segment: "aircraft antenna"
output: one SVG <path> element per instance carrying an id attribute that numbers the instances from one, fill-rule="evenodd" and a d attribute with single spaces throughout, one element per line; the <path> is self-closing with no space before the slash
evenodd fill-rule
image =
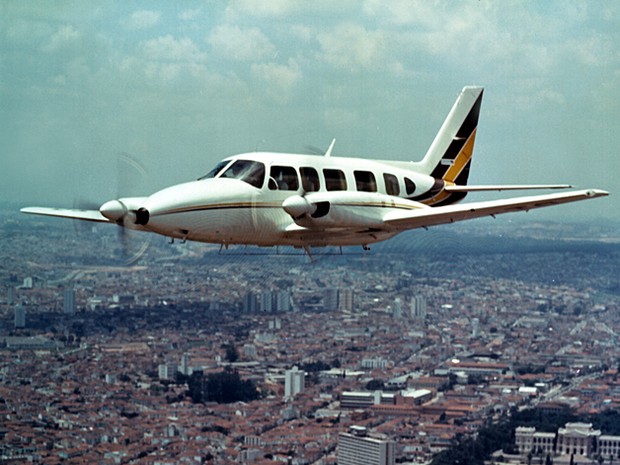
<path id="1" fill-rule="evenodd" d="M 332 151 L 335 144 L 336 139 L 334 138 L 331 143 L 325 154 L 325 157 L 328 158 L 331 156 Z"/>

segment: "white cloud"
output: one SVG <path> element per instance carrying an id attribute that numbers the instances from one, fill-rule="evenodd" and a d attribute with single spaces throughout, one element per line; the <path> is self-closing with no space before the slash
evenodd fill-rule
<path id="1" fill-rule="evenodd" d="M 214 29 L 208 38 L 208 42 L 217 53 L 234 60 L 241 61 L 259 61 L 274 58 L 276 54 L 276 48 L 262 32 L 257 28 L 242 29 L 236 26 L 227 25 L 223 25 Z"/>
<path id="2" fill-rule="evenodd" d="M 125 26 L 131 29 L 146 29 L 151 28 L 155 26 L 159 23 L 161 16 L 161 12 L 148 10 L 140 10 L 133 13 L 130 18 L 125 21 Z"/>
<path id="3" fill-rule="evenodd" d="M 230 2 L 227 12 L 228 16 L 232 17 L 240 15 L 248 15 L 265 18 L 268 17 L 282 17 L 306 7 L 316 2 L 310 2 L 299 0 L 235 0 Z"/>
<path id="4" fill-rule="evenodd" d="M 251 71 L 254 76 L 264 81 L 267 89 L 271 97 L 276 99 L 281 102 L 287 101 L 290 97 L 294 88 L 302 77 L 302 73 L 295 61 L 290 60 L 287 66 L 273 63 L 260 64 L 256 63 L 251 66 Z"/>
<path id="5" fill-rule="evenodd" d="M 197 18 L 201 13 L 201 9 L 189 9 L 183 11 L 179 13 L 178 18 L 184 21 L 190 21 Z"/>
<path id="6" fill-rule="evenodd" d="M 54 52 L 78 42 L 81 40 L 82 36 L 80 32 L 70 25 L 66 25 L 59 28 L 50 38 L 49 42 L 42 47 L 43 52 Z"/>
<path id="7" fill-rule="evenodd" d="M 347 68 L 356 69 L 361 68 L 372 69 L 385 63 L 386 41 L 385 33 L 378 31 L 369 31 L 357 24 L 347 22 L 330 31 L 319 33 L 317 37 L 320 44 L 324 59 L 333 66 L 337 68 Z"/>
<path id="8" fill-rule="evenodd" d="M 206 54 L 200 50 L 192 40 L 186 37 L 177 39 L 170 35 L 166 35 L 155 39 L 148 40 L 142 43 L 140 47 L 144 56 L 148 60 L 162 62 L 177 62 L 198 63 L 206 61 Z"/>

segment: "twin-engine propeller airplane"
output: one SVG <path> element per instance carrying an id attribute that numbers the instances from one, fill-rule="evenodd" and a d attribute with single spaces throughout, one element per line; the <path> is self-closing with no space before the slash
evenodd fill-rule
<path id="1" fill-rule="evenodd" d="M 573 187 L 568 185 L 509 185 L 475 186 L 467 185 L 483 92 L 483 88 L 468 86 L 463 89 L 423 159 L 418 162 L 408 162 L 332 157 L 333 141 L 324 156 L 262 152 L 236 155 L 222 160 L 207 174 L 197 180 L 169 187 L 146 197 L 121 198 L 104 203 L 98 210 L 85 210 L 30 207 L 20 210 L 26 213 L 116 224 L 124 228 L 152 232 L 173 238 L 219 244 L 226 247 L 231 244 L 267 246 L 285 245 L 304 248 L 310 257 L 310 247 L 360 245 L 367 249 L 369 244 L 389 239 L 403 231 L 515 211 L 522 211 L 609 195 L 598 188 L 455 205 L 469 192 L 538 189 L 561 189 Z"/>

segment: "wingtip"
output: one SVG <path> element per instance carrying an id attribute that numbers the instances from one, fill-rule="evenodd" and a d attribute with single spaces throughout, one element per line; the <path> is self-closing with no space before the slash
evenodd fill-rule
<path id="1" fill-rule="evenodd" d="M 586 191 L 586 195 L 589 197 L 599 197 L 608 196 L 609 192 L 604 190 L 598 189 L 590 189 Z"/>

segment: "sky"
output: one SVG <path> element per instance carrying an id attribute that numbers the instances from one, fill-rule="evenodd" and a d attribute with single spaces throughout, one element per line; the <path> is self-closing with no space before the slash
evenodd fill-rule
<path id="1" fill-rule="evenodd" d="M 334 137 L 337 141 L 332 155 L 415 161 L 422 158 L 463 85 L 485 86 L 470 183 L 570 183 L 582 188 L 598 187 L 612 192 L 609 198 L 546 209 L 536 219 L 620 219 L 620 1 L 493 1 L 317 0 L 313 1 L 267 0 L 211 1 L 34 1 L 0 0 L 0 200 L 23 205 L 70 206 L 88 202 L 96 205 L 119 196 L 148 194 L 167 186 L 201 177 L 225 156 L 254 151 L 307 152 L 311 146 L 323 151 Z"/>

